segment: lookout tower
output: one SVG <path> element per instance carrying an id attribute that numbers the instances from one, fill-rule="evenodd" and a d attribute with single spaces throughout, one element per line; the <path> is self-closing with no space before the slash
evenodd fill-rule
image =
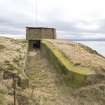
<path id="1" fill-rule="evenodd" d="M 54 28 L 50 28 L 38 27 L 26 27 L 26 38 L 28 41 L 28 45 L 30 50 L 36 48 L 40 48 L 40 44 L 42 39 L 55 39 L 56 37 L 56 30 Z"/>

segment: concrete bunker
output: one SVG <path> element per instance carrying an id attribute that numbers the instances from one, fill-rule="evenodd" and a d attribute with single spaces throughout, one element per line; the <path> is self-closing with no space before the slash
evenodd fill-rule
<path id="1" fill-rule="evenodd" d="M 55 39 L 56 37 L 56 30 L 53 28 L 38 27 L 26 27 L 26 38 L 28 41 L 28 50 L 39 49 L 40 49 L 41 45 L 41 40 L 44 39 Z"/>
<path id="2" fill-rule="evenodd" d="M 40 48 L 40 40 L 36 40 L 33 44 L 33 48 Z"/>
<path id="3" fill-rule="evenodd" d="M 28 41 L 29 45 L 29 48 L 32 49 L 39 49 L 41 45 L 41 40 L 30 40 Z"/>

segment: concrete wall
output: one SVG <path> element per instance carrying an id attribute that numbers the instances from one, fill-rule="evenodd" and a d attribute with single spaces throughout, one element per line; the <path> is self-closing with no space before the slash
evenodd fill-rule
<path id="1" fill-rule="evenodd" d="M 41 29 L 28 28 L 26 30 L 26 39 L 28 40 L 32 40 L 41 39 Z"/>
<path id="2" fill-rule="evenodd" d="M 56 38 L 56 34 L 55 29 L 51 28 L 53 29 L 41 29 L 41 38 L 44 39 L 55 39 Z"/>
<path id="3" fill-rule="evenodd" d="M 53 28 L 42 28 L 38 27 L 40 28 L 36 27 L 35 28 L 31 27 L 27 27 L 26 30 L 26 39 L 29 40 L 34 40 L 47 39 L 54 39 L 56 36 L 56 30 Z"/>
<path id="4" fill-rule="evenodd" d="M 53 65 L 58 72 L 59 74 L 60 72 L 62 77 L 63 76 L 65 80 L 66 83 L 69 84 L 71 84 L 69 85 L 75 87 L 79 87 L 83 86 L 88 85 L 89 80 L 90 78 L 94 78 L 95 74 L 93 74 L 90 70 L 83 67 L 83 69 L 82 67 L 80 71 L 77 66 L 76 68 L 65 56 L 66 55 L 62 55 L 64 54 L 62 53 L 56 48 L 52 45 L 53 44 L 47 41 L 42 41 L 41 50 L 42 54 L 47 58 L 48 58 L 49 62 Z"/>

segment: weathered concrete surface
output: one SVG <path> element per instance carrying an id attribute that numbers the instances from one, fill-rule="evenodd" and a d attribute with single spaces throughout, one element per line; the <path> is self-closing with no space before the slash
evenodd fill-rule
<path id="1" fill-rule="evenodd" d="M 37 27 L 27 27 L 26 30 L 26 39 L 29 40 L 35 40 L 48 39 L 55 39 L 56 35 L 56 30 L 53 28 Z"/>
<path id="2" fill-rule="evenodd" d="M 85 59 L 85 62 L 82 63 L 85 63 L 85 65 L 81 66 L 81 60 L 79 63 L 79 60 L 76 60 L 76 57 L 78 58 L 81 55 L 77 54 L 75 54 L 79 52 L 77 51 L 75 51 L 79 49 L 78 48 L 79 47 L 81 48 L 79 48 L 80 52 L 79 53 L 81 53 L 82 53 L 81 50 L 82 52 L 82 48 L 81 46 L 76 46 L 76 50 L 75 50 L 75 46 L 74 48 L 74 52 L 73 53 L 73 48 L 71 49 L 70 45 L 72 46 L 76 45 L 74 44 L 73 43 L 68 46 L 67 42 L 66 44 L 62 42 L 49 40 L 46 40 L 42 41 L 42 50 L 41 50 L 42 52 L 48 59 L 57 69 L 57 70 L 61 71 L 65 79 L 71 83 L 75 85 L 73 86 L 83 86 L 87 84 L 89 84 L 94 80 L 98 78 L 100 74 L 97 74 L 94 68 L 93 70 L 90 65 L 90 67 L 86 65 L 86 63 L 87 59 L 83 58 L 80 59 Z M 105 60 L 104 58 L 100 58 L 99 60 L 101 59 L 104 63 L 105 65 Z M 85 50 L 84 50 L 83 54 L 87 54 Z M 73 58 L 72 58 L 73 54 L 75 56 L 77 56 Z M 73 60 L 77 63 L 74 64 Z M 92 55 L 91 53 L 88 54 Z M 71 59 L 71 58 L 74 59 L 72 60 Z M 72 51 L 72 55 L 71 53 Z M 102 65 L 101 67 L 103 67 Z M 95 80 L 94 82 L 96 82 Z M 92 61 L 92 58 L 91 59 Z M 92 63 L 91 64 L 92 66 Z"/>

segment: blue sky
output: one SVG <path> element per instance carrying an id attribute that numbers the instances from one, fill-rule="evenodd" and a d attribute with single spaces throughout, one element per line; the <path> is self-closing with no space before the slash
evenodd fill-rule
<path id="1" fill-rule="evenodd" d="M 9 36 L 25 36 L 25 27 L 28 26 L 37 26 L 50 27 L 54 27 L 57 29 L 57 33 L 59 38 L 105 38 L 105 8 L 104 3 L 105 5 L 105 0 L 0 0 L 0 35 L 5 34 Z M 37 3 L 37 8 L 36 6 Z"/>

